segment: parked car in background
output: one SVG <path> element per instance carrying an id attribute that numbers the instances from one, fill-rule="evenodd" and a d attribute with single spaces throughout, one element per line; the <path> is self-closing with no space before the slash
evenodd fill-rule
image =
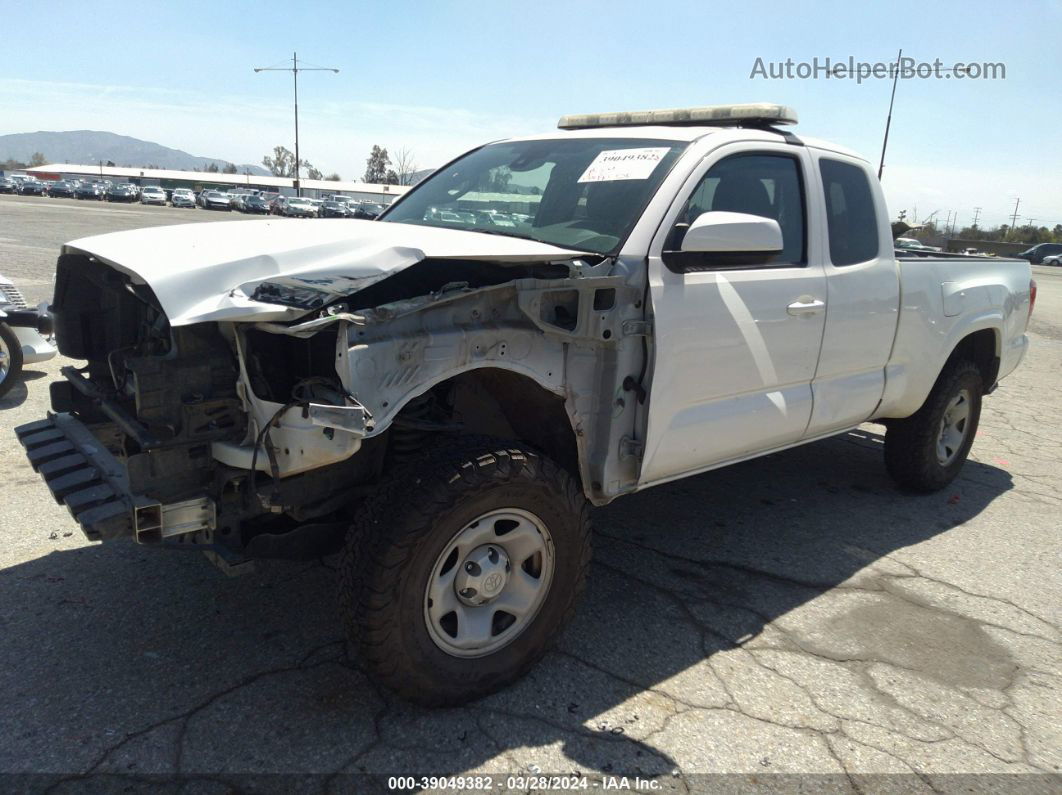
<path id="1" fill-rule="evenodd" d="M 44 183 L 34 178 L 21 181 L 18 187 L 18 194 L 23 195 L 45 196 L 46 190 Z"/>
<path id="2" fill-rule="evenodd" d="M 73 182 L 65 180 L 59 180 L 54 182 L 49 186 L 48 193 L 50 197 L 55 198 L 62 197 L 69 198 L 73 198 L 76 186 Z"/>
<path id="3" fill-rule="evenodd" d="M 74 194 L 76 199 L 82 200 L 84 199 L 103 200 L 104 189 L 101 183 L 93 182 L 82 182 L 75 190 Z"/>
<path id="4" fill-rule="evenodd" d="M 0 193 L 12 194 L 17 193 L 16 184 L 10 177 L 0 177 Z"/>
<path id="5" fill-rule="evenodd" d="M 257 214 L 265 214 L 269 213 L 269 202 L 257 195 L 249 195 L 242 198 L 242 211 L 246 213 Z"/>
<path id="6" fill-rule="evenodd" d="M 353 210 L 353 218 L 374 220 L 385 210 L 383 205 L 377 203 L 367 202 L 362 202 L 354 205 Z"/>
<path id="7" fill-rule="evenodd" d="M 925 252 L 942 252 L 941 248 L 927 245 L 916 239 L 910 238 L 901 238 L 894 239 L 894 248 L 899 250 L 916 252 L 920 251 Z"/>
<path id="8" fill-rule="evenodd" d="M 141 190 L 140 199 L 141 204 L 151 204 L 166 205 L 166 193 L 161 187 L 155 186 L 146 186 Z"/>
<path id="9" fill-rule="evenodd" d="M 322 204 L 320 210 L 320 216 L 327 218 L 345 218 L 350 217 L 350 213 L 346 207 L 346 203 L 333 200 L 325 200 Z"/>
<path id="10" fill-rule="evenodd" d="M 182 207 L 195 208 L 196 204 L 196 198 L 194 193 L 191 189 L 185 188 L 177 188 L 172 191 L 170 201 L 173 207 Z"/>
<path id="11" fill-rule="evenodd" d="M 231 198 L 228 194 L 213 190 L 206 190 L 201 193 L 199 197 L 199 206 L 204 209 L 211 210 L 218 210 L 231 211 Z"/>
<path id="12" fill-rule="evenodd" d="M 1015 255 L 1016 257 L 1027 260 L 1033 264 L 1042 264 L 1045 257 L 1062 254 L 1062 244 L 1056 243 L 1044 243 L 1035 245 L 1025 251 Z"/>
<path id="13" fill-rule="evenodd" d="M 41 332 L 50 333 L 51 319 L 46 315 L 42 318 L 39 312 L 28 307 L 20 291 L 11 281 L 0 275 L 0 397 L 9 391 L 18 380 L 24 364 L 38 363 L 56 356 L 57 350 L 51 340 L 46 338 Z"/>
<path id="14" fill-rule="evenodd" d="M 1042 265 L 1055 266 L 1062 266 L 1062 253 L 1058 254 L 1050 255 L 1044 257 L 1041 263 Z"/>
<path id="15" fill-rule="evenodd" d="M 111 186 L 106 190 L 105 197 L 106 201 L 110 202 L 127 203 L 132 202 L 136 200 L 136 192 L 130 185 L 119 183 Z"/>
<path id="16" fill-rule="evenodd" d="M 295 217 L 310 218 L 317 217 L 317 208 L 309 199 L 301 197 L 286 197 L 281 209 L 280 214 L 288 217 Z"/>

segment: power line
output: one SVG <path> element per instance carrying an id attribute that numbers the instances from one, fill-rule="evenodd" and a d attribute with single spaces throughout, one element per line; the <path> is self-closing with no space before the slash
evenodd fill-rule
<path id="1" fill-rule="evenodd" d="M 275 66 L 254 68 L 255 73 L 266 71 L 287 71 L 293 73 L 294 93 L 295 148 L 295 171 L 294 186 L 297 195 L 301 197 L 301 163 L 299 149 L 298 104 L 298 73 L 302 71 L 328 71 L 338 74 L 340 69 L 330 67 L 308 66 L 299 67 L 297 52 L 293 52 L 292 67 L 283 67 Z"/>

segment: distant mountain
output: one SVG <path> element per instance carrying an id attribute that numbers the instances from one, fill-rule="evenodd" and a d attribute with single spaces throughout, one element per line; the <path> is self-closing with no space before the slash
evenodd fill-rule
<path id="1" fill-rule="evenodd" d="M 413 172 L 409 184 L 410 186 L 415 185 L 433 173 L 437 169 L 431 168 L 423 169 Z"/>
<path id="2" fill-rule="evenodd" d="M 0 162 L 10 158 L 27 163 L 35 152 L 43 153 L 48 163 L 62 163 L 91 164 L 110 161 L 119 166 L 143 167 L 148 166 L 185 170 L 204 169 L 213 163 L 221 170 L 231 162 L 221 158 L 201 157 L 155 143 L 104 131 L 79 130 L 75 131 L 42 131 L 30 133 L 19 133 L 0 136 Z M 238 173 L 249 171 L 252 175 L 267 176 L 270 172 L 258 165 L 237 165 Z"/>

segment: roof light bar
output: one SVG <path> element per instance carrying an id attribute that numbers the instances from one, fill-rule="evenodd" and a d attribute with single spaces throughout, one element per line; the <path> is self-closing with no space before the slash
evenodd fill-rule
<path id="1" fill-rule="evenodd" d="M 748 103 L 743 104 L 607 113 L 565 115 L 558 121 L 558 128 L 568 130 L 605 127 L 653 125 L 691 126 L 702 125 L 733 126 L 751 126 L 796 124 L 798 120 L 796 111 L 788 106 L 768 103 Z"/>

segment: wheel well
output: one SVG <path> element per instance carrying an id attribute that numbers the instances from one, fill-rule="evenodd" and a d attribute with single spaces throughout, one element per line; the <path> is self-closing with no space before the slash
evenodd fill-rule
<path id="1" fill-rule="evenodd" d="M 570 473 L 582 485 L 580 474 L 578 448 L 563 397 L 548 391 L 532 379 L 511 371 L 492 368 L 483 368 L 463 373 L 434 386 L 429 392 L 437 405 L 444 406 L 452 421 L 461 434 L 481 435 L 522 441 L 536 448 Z M 418 398 L 413 398 L 396 417 L 395 424 L 400 424 L 404 414 L 417 410 Z"/>
<path id="2" fill-rule="evenodd" d="M 960 359 L 970 361 L 976 365 L 981 373 L 985 390 L 990 390 L 997 380 L 1000 363 L 997 346 L 997 332 L 993 329 L 984 329 L 970 334 L 961 340 L 952 353 L 948 360 L 949 364 Z"/>

